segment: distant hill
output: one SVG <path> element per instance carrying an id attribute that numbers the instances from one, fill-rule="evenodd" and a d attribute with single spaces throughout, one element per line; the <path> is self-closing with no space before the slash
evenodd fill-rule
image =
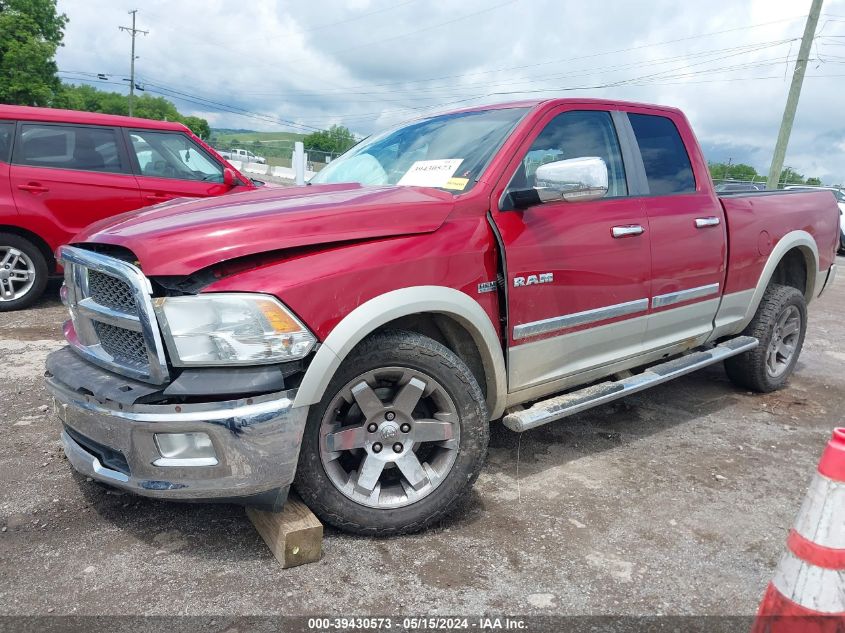
<path id="1" fill-rule="evenodd" d="M 212 129 L 212 137 L 217 143 L 224 144 L 230 144 L 236 140 L 242 143 L 250 143 L 257 142 L 270 146 L 277 145 L 290 146 L 296 141 L 302 141 L 306 135 L 292 132 L 260 132 L 252 130 L 238 129 Z"/>

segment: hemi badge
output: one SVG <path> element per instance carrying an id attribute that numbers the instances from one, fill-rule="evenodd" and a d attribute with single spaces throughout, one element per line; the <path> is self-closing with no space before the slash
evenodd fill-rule
<path id="1" fill-rule="evenodd" d="M 487 281 L 478 284 L 478 294 L 493 292 L 496 290 L 497 285 L 497 281 Z"/>

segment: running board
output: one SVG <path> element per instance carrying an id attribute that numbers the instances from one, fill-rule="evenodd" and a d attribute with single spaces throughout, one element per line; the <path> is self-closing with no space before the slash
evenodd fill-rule
<path id="1" fill-rule="evenodd" d="M 503 422 L 506 427 L 514 431 L 520 432 L 555 421 L 663 383 L 753 349 L 760 343 L 757 338 L 746 336 L 740 336 L 722 343 L 708 350 L 694 352 L 648 368 L 644 372 L 616 381 L 608 381 L 544 400 L 536 403 L 529 408 L 515 411 L 504 416 Z"/>

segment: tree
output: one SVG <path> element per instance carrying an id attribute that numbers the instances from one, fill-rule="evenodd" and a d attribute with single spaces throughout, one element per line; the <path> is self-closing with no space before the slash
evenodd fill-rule
<path id="1" fill-rule="evenodd" d="M 806 183 L 805 184 L 809 185 L 818 186 L 822 185 L 822 182 L 820 178 L 816 177 L 810 177 L 806 179 Z"/>
<path id="2" fill-rule="evenodd" d="M 39 106 L 48 106 L 61 88 L 54 59 L 57 48 L 61 46 L 67 15 L 57 13 L 56 0 L 0 0 L 0 103 Z"/>
<path id="3" fill-rule="evenodd" d="M 315 132 L 306 136 L 303 141 L 306 150 L 314 150 L 332 153 L 342 153 L 349 149 L 357 142 L 354 136 L 348 128 L 341 126 L 333 125 L 330 129 Z"/>
<path id="4" fill-rule="evenodd" d="M 797 172 L 794 168 L 787 166 L 782 170 L 779 181 L 779 184 L 805 184 L 805 180 L 804 175 Z"/>
<path id="5" fill-rule="evenodd" d="M 720 163 L 709 163 L 709 167 L 712 178 L 716 180 L 727 179 L 750 181 L 755 179 L 759 175 L 754 167 L 743 163 L 732 164 Z"/>
<path id="6" fill-rule="evenodd" d="M 202 118 L 194 116 L 184 116 L 181 122 L 187 126 L 192 132 L 207 142 L 210 140 L 211 132 L 208 121 Z"/>

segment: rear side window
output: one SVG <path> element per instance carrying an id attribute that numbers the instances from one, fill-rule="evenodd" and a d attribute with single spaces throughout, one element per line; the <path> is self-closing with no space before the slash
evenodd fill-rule
<path id="1" fill-rule="evenodd" d="M 695 182 L 689 158 L 676 126 L 670 119 L 660 116 L 636 114 L 628 114 L 643 159 L 650 195 L 665 195 L 695 192 Z"/>
<path id="2" fill-rule="evenodd" d="M 14 122 L 0 122 L 0 161 L 9 163 L 12 145 L 12 141 L 14 134 Z"/>
<path id="3" fill-rule="evenodd" d="M 32 166 L 102 172 L 121 173 L 128 171 L 122 160 L 118 147 L 117 134 L 113 129 L 96 127 L 31 124 L 23 124 L 18 148 L 15 153 L 15 163 Z"/>

